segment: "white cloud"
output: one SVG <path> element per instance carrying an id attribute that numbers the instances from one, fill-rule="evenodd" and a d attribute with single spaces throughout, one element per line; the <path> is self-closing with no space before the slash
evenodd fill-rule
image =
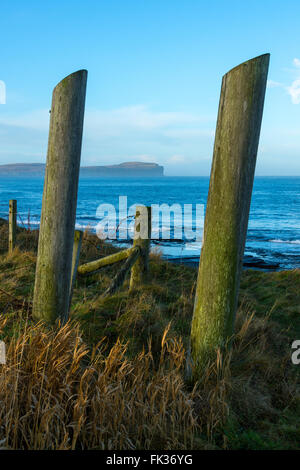
<path id="1" fill-rule="evenodd" d="M 288 70 L 285 71 L 287 71 L 295 77 L 290 86 L 288 86 L 282 83 L 272 80 L 268 80 L 267 83 L 267 88 L 283 88 L 287 93 L 290 97 L 293 104 L 300 104 L 300 59 L 298 58 L 294 58 L 293 61 L 293 68 Z"/>
<path id="2" fill-rule="evenodd" d="M 49 126 L 49 118 L 50 114 L 48 109 L 43 109 L 39 110 L 35 110 L 29 113 L 14 115 L 6 114 L 8 115 L 2 114 L 0 117 L 0 125 L 22 128 L 27 129 L 34 129 L 39 131 L 48 130 Z"/>
<path id="3" fill-rule="evenodd" d="M 294 66 L 298 68 L 300 68 L 300 59 L 296 58 L 294 58 L 293 61 Z"/>
<path id="4" fill-rule="evenodd" d="M 142 155 L 138 155 L 131 157 L 128 158 L 128 161 L 137 161 L 151 163 L 156 163 L 157 161 L 157 157 L 145 154 L 140 154 Z"/>
<path id="5" fill-rule="evenodd" d="M 177 111 L 156 111 L 149 107 L 142 105 L 136 105 L 116 109 L 106 110 L 85 109 L 84 135 L 82 151 L 82 164 L 102 164 L 119 163 L 123 161 L 139 161 L 156 162 L 162 164 L 171 164 L 173 169 L 177 165 L 185 166 L 194 156 L 201 161 L 198 152 L 200 148 L 205 156 L 211 155 L 216 117 Z M 1 142 L 0 157 L 1 163 L 10 162 L 24 162 L 45 161 L 46 157 L 50 114 L 48 109 L 40 109 L 29 113 L 17 114 L 7 113 L 0 116 L 0 128 Z M 184 155 L 185 159 L 179 159 L 178 155 Z"/>
<path id="6" fill-rule="evenodd" d="M 4 81 L 0 80 L 0 104 L 6 104 L 6 86 Z"/>
<path id="7" fill-rule="evenodd" d="M 273 88 L 285 86 L 282 83 L 271 80 L 267 80 L 267 88 Z"/>
<path id="8" fill-rule="evenodd" d="M 214 120 L 211 116 L 205 117 L 195 114 L 180 112 L 156 112 L 143 105 L 137 105 L 109 110 L 100 110 L 86 109 L 84 127 L 87 136 L 97 138 L 119 136 L 129 131 L 139 132 L 162 131 L 168 132 L 176 134 L 176 129 L 178 129 L 178 133 L 195 134 L 196 135 L 202 132 L 200 126 L 204 122 Z M 35 110 L 29 113 L 14 115 L 2 114 L 0 118 L 0 124 L 8 126 L 20 127 L 48 131 L 49 125 L 49 110 L 44 109 L 40 110 Z"/>
<path id="9" fill-rule="evenodd" d="M 287 92 L 290 96 L 293 104 L 300 104 L 300 70 L 299 72 L 300 66 L 300 59 L 294 57 L 293 62 L 294 68 L 297 70 L 293 70 L 294 74 L 296 71 L 296 78 L 292 83 L 290 86 L 285 87 Z"/>
<path id="10" fill-rule="evenodd" d="M 206 137 L 213 138 L 214 136 L 215 131 L 214 129 L 210 129 L 196 128 L 190 127 L 192 128 L 174 129 L 168 129 L 163 131 L 163 135 L 174 138 L 179 139 L 193 138 L 202 137 Z"/>
<path id="11" fill-rule="evenodd" d="M 169 158 L 168 157 L 167 163 L 170 164 L 174 164 L 183 163 L 187 160 L 186 159 L 183 155 L 174 155 Z"/>
<path id="12" fill-rule="evenodd" d="M 189 127 L 193 124 L 200 124 L 208 119 L 199 115 L 180 112 L 156 112 L 143 105 L 137 105 L 111 110 L 101 111 L 103 110 L 87 110 L 85 117 L 85 128 L 86 135 L 93 138 L 119 136 L 128 132 L 147 132 Z"/>
<path id="13" fill-rule="evenodd" d="M 292 103 L 295 104 L 300 104 L 300 78 L 292 82 L 291 86 L 287 87 L 287 91 L 291 97 Z"/>

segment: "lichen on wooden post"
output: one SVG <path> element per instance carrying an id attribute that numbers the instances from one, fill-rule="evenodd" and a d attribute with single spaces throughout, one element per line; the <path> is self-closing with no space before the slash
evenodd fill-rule
<path id="1" fill-rule="evenodd" d="M 80 70 L 68 76 L 56 86 L 53 92 L 47 158 L 43 196 L 34 293 L 33 306 L 33 317 L 49 322 L 53 322 L 59 319 L 63 322 L 68 318 L 73 245 L 81 151 L 83 122 L 85 102 L 87 74 L 87 70 Z"/>
<path id="2" fill-rule="evenodd" d="M 149 267 L 149 256 L 151 240 L 151 207 L 147 207 L 142 205 L 136 207 L 135 223 L 134 230 L 134 238 L 133 247 L 140 247 L 140 255 L 131 270 L 130 289 L 133 289 L 139 285 L 147 281 L 148 277 Z"/>
<path id="3" fill-rule="evenodd" d="M 17 217 L 17 200 L 10 200 L 9 203 L 9 253 L 10 253 L 14 250 L 15 246 L 16 238 L 16 229 L 17 225 L 16 221 Z"/>
<path id="4" fill-rule="evenodd" d="M 70 288 L 70 297 L 69 302 L 71 306 L 71 304 L 72 296 L 76 278 L 79 261 L 80 253 L 82 242 L 83 232 L 79 230 L 75 230 L 74 237 L 73 249 L 72 258 L 71 277 Z"/>
<path id="5" fill-rule="evenodd" d="M 187 362 L 187 379 L 194 381 L 201 378 L 201 374 L 210 360 L 214 360 L 217 348 L 224 348 L 233 333 L 233 328 L 237 305 L 240 276 L 244 251 L 259 138 L 263 109 L 269 61 L 269 53 L 243 63 L 230 71 L 223 77 L 214 147 L 214 151 L 204 229 L 204 241 L 201 253 L 191 332 L 190 351 Z"/>

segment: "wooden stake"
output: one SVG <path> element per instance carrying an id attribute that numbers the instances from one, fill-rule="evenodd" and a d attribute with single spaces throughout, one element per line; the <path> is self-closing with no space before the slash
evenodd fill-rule
<path id="1" fill-rule="evenodd" d="M 15 247 L 16 237 L 16 231 L 17 223 L 16 225 L 17 213 L 17 200 L 10 200 L 9 203 L 9 253 L 11 253 Z"/>
<path id="2" fill-rule="evenodd" d="M 208 362 L 216 358 L 216 349 L 225 347 L 232 334 L 237 304 L 240 276 L 246 237 L 250 205 L 264 101 L 269 61 L 269 53 L 243 63 L 230 71 L 223 77 L 216 133 L 208 199 L 207 204 L 204 231 L 204 241 L 201 253 L 191 333 L 191 354 L 187 363 L 187 378 L 200 379 L 203 371 Z"/>
<path id="3" fill-rule="evenodd" d="M 132 268 L 131 273 L 130 285 L 130 289 L 133 289 L 139 285 L 147 281 L 149 269 L 149 256 L 151 240 L 151 207 L 141 206 L 137 206 L 136 208 L 135 225 L 134 242 L 133 246 L 135 247 L 139 246 L 141 254 Z"/>
<path id="4" fill-rule="evenodd" d="M 78 230 L 75 230 L 73 247 L 72 262 L 71 274 L 70 293 L 70 298 L 69 302 L 71 306 L 71 304 L 72 296 L 76 278 L 78 268 L 80 253 L 82 242 L 83 232 Z"/>
<path id="5" fill-rule="evenodd" d="M 33 306 L 33 314 L 34 318 L 54 323 L 59 318 L 63 323 L 68 317 L 72 258 L 80 160 L 87 75 L 87 70 L 81 70 L 68 76 L 57 85 L 53 92 L 47 159 L 44 187 L 37 262 Z"/>
<path id="6" fill-rule="evenodd" d="M 138 258 L 141 254 L 141 250 L 139 246 L 135 246 L 137 247 L 134 247 L 130 255 L 126 260 L 124 264 L 120 270 L 116 275 L 113 280 L 110 286 L 104 293 L 101 297 L 105 297 L 113 294 L 123 283 L 126 275 L 132 267 Z"/>

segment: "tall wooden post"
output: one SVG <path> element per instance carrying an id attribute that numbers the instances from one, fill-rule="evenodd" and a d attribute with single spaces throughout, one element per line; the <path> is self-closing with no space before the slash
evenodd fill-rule
<path id="1" fill-rule="evenodd" d="M 148 274 L 149 268 L 149 256 L 151 240 L 151 207 L 141 206 L 137 206 L 136 208 L 134 240 L 133 246 L 136 247 L 136 246 L 140 247 L 140 255 L 131 270 L 130 289 L 132 289 L 141 284 L 147 281 Z"/>
<path id="2" fill-rule="evenodd" d="M 17 205 L 17 201 L 15 200 L 10 200 L 9 203 L 9 252 L 10 254 L 13 250 L 15 246 L 16 237 L 16 233 Z"/>
<path id="3" fill-rule="evenodd" d="M 223 77 L 214 147 L 214 151 L 204 229 L 204 240 L 201 253 L 191 332 L 191 353 L 187 362 L 187 379 L 198 379 L 207 363 L 215 357 L 216 348 L 225 346 L 228 340 L 232 335 L 238 297 L 239 284 L 246 237 L 250 205 L 264 101 L 269 61 L 269 53 L 243 63 L 230 71 Z"/>
<path id="4" fill-rule="evenodd" d="M 33 306 L 33 317 L 49 322 L 54 322 L 57 318 L 64 322 L 68 318 L 73 245 L 81 151 L 83 122 L 85 101 L 87 74 L 87 70 L 80 70 L 68 76 L 57 85 L 53 92 L 47 158 L 44 187 L 36 273 Z"/>
<path id="5" fill-rule="evenodd" d="M 83 232 L 79 230 L 75 230 L 73 247 L 72 262 L 71 272 L 70 293 L 70 298 L 69 302 L 71 306 L 71 304 L 72 296 L 76 278 L 79 261 L 81 246 L 82 242 Z"/>

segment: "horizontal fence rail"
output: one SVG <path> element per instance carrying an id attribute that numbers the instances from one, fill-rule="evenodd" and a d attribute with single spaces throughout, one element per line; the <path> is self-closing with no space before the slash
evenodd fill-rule
<path id="1" fill-rule="evenodd" d="M 131 248 L 124 250 L 118 252 L 100 259 L 83 264 L 78 267 L 78 274 L 83 275 L 90 274 L 95 272 L 102 268 L 113 264 L 121 261 L 129 257 L 133 250 L 133 246 Z"/>

